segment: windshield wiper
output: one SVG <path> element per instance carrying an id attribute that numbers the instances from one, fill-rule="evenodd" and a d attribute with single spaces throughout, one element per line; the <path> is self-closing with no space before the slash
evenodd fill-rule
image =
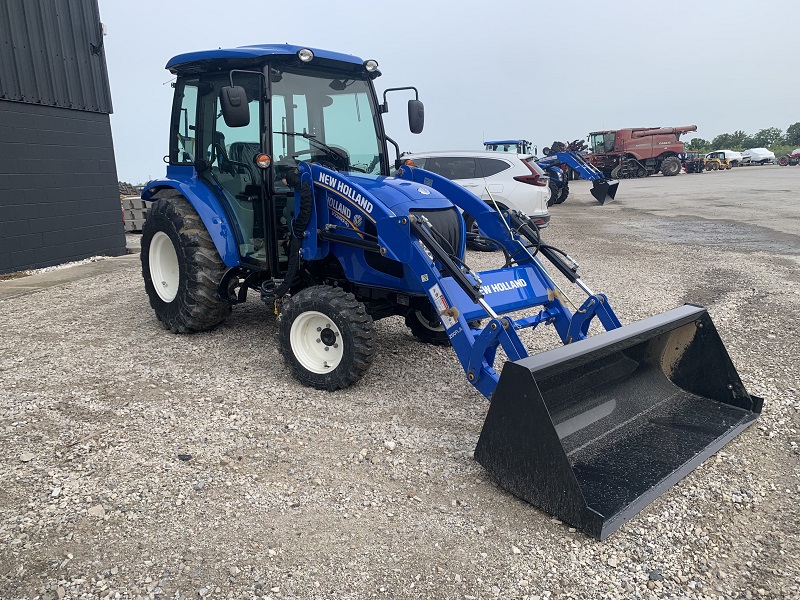
<path id="1" fill-rule="evenodd" d="M 315 135 L 302 132 L 297 132 L 275 131 L 274 133 L 290 136 L 301 137 L 308 140 L 329 153 L 333 157 L 346 162 L 347 157 L 342 154 L 340 150 L 334 148 L 317 139 Z"/>

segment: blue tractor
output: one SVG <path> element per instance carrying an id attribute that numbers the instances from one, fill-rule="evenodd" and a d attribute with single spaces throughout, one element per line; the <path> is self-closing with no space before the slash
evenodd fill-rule
<path id="1" fill-rule="evenodd" d="M 622 327 L 605 295 L 591 291 L 578 275 L 578 266 L 566 253 L 545 243 L 532 220 L 520 212 L 495 209 L 462 187 L 434 173 L 402 164 L 399 147 L 384 132 L 382 114 L 388 111 L 387 93 L 415 88 L 386 89 L 380 99 L 373 82 L 381 74 L 375 61 L 338 53 L 290 45 L 259 45 L 189 53 L 173 57 L 166 66 L 176 76 L 166 177 L 148 183 L 141 196 L 154 202 L 143 228 L 141 260 L 145 288 L 157 318 L 167 330 L 178 333 L 201 332 L 219 325 L 253 291 L 278 315 L 278 344 L 293 375 L 303 384 L 328 391 L 355 385 L 369 370 L 377 344 L 373 321 L 399 315 L 420 341 L 453 346 L 469 382 L 492 402 L 474 456 L 504 488 L 598 538 L 605 537 L 756 419 L 763 402 L 747 393 L 705 309 L 689 305 Z M 498 268 L 477 272 L 468 266 L 465 225 L 460 209 L 476 218 L 481 232 L 503 250 Z M 565 346 L 530 357 L 518 332 L 552 324 Z M 574 307 L 543 266 L 547 260 L 586 297 Z M 423 129 L 424 108 L 417 97 L 408 101 L 409 126 L 415 134 Z M 588 338 L 589 325 L 596 317 L 608 332 Z M 500 348 L 507 358 L 501 372 L 496 359 Z"/>
<path id="2" fill-rule="evenodd" d="M 615 180 L 606 178 L 602 172 L 583 159 L 578 150 L 579 140 L 567 145 L 560 142 L 554 142 L 552 146 L 543 148 L 544 157 L 537 160 L 537 164 L 548 174 L 551 194 L 548 206 L 563 203 L 569 195 L 569 179 L 564 167 L 569 167 L 579 175 L 582 179 L 594 182 L 591 191 L 593 196 L 601 205 L 611 201 L 615 198 L 619 183 Z M 536 155 L 536 148 L 528 140 L 518 139 L 510 139 L 484 142 L 485 149 L 491 151 L 516 152 L 520 154 Z"/>

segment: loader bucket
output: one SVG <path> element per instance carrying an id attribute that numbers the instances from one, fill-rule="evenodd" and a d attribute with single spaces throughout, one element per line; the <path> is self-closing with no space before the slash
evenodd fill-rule
<path id="1" fill-rule="evenodd" d="M 764 401 L 747 393 L 705 308 L 689 305 L 519 361 L 505 363 L 474 454 L 477 460 L 504 489 L 597 538 L 605 538 L 756 420 Z"/>
<path id="2" fill-rule="evenodd" d="M 615 197 L 619 183 L 617 180 L 607 180 L 595 180 L 591 189 L 591 193 L 596 200 L 602 205 L 607 202 L 611 202 Z"/>

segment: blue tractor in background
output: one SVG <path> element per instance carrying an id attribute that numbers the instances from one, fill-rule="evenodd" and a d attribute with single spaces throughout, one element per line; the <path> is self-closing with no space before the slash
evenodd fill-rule
<path id="1" fill-rule="evenodd" d="M 577 264 L 563 251 L 545 243 L 532 220 L 517 211 L 499 210 L 442 176 L 401 163 L 399 146 L 385 134 L 382 115 L 388 111 L 388 92 L 414 91 L 407 108 L 411 132 L 422 132 L 424 109 L 413 88 L 389 88 L 379 98 L 373 81 L 381 75 L 377 62 L 334 52 L 289 45 L 256 45 L 181 54 L 166 64 L 176 77 L 166 177 L 147 183 L 141 197 L 154 202 L 143 227 L 141 261 L 145 289 L 156 316 L 166 330 L 177 333 L 203 332 L 217 326 L 253 291 L 278 318 L 278 345 L 293 376 L 305 385 L 332 391 L 356 384 L 368 371 L 376 350 L 375 320 L 399 316 L 422 342 L 452 345 L 469 382 L 491 402 L 474 456 L 504 488 L 598 538 L 605 537 L 756 419 L 762 400 L 747 393 L 705 309 L 689 305 L 623 327 L 605 295 L 593 292 L 580 278 Z M 476 218 L 481 233 L 503 251 L 497 268 L 479 272 L 469 268 L 463 211 Z M 551 324 L 565 346 L 530 357 L 519 333 Z M 541 262 L 547 261 L 586 297 L 575 306 Z M 596 319 L 607 332 L 589 337 L 589 325 Z M 501 370 L 496 359 L 499 350 L 507 359 Z"/>
<path id="2" fill-rule="evenodd" d="M 565 167 L 569 167 L 583 179 L 594 182 L 591 192 L 601 205 L 611 201 L 615 198 L 618 186 L 618 181 L 606 178 L 602 172 L 584 160 L 580 153 L 582 146 L 586 146 L 579 139 L 567 145 L 561 142 L 554 142 L 551 147 L 543 148 L 544 157 L 537 160 L 537 164 L 548 174 L 551 196 L 547 206 L 563 203 L 569 195 L 569 178 Z M 510 139 L 484 142 L 485 149 L 491 151 L 515 152 L 525 155 L 536 155 L 537 149 L 529 141 L 521 139 Z"/>

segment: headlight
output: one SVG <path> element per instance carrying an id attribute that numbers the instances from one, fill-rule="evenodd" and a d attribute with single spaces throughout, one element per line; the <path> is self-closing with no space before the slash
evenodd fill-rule
<path id="1" fill-rule="evenodd" d="M 367 71 L 371 73 L 376 71 L 378 68 L 378 63 L 377 61 L 373 59 L 369 59 L 364 62 L 364 66 Z"/>
<path id="2" fill-rule="evenodd" d="M 297 51 L 298 58 L 303 62 L 307 63 L 311 61 L 314 57 L 313 52 L 309 49 L 305 48 Z"/>

